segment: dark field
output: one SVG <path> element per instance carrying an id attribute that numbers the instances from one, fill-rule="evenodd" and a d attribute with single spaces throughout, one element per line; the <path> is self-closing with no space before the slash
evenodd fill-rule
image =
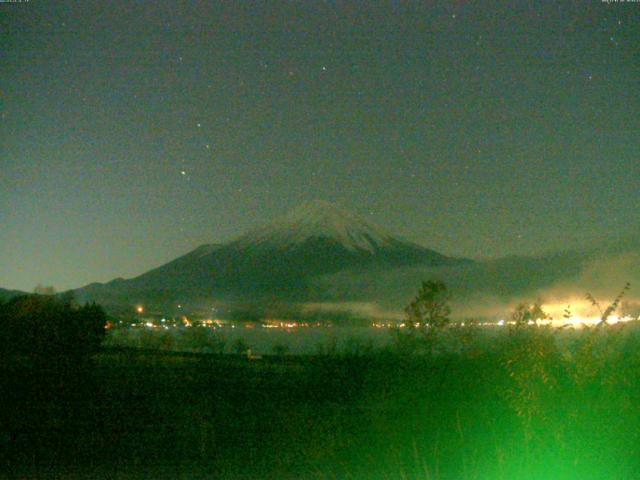
<path id="1" fill-rule="evenodd" d="M 8 478 L 150 478 L 345 479 L 635 479 L 640 462 L 640 345 L 634 324 L 577 333 L 572 341 L 558 342 L 554 333 L 546 329 L 511 330 L 480 349 L 472 339 L 461 352 L 435 355 L 409 355 L 390 350 L 358 355 L 274 356 L 252 361 L 242 357 L 116 350 L 104 350 L 83 366 L 54 362 L 38 366 L 25 359 L 2 364 L 2 463 Z"/>

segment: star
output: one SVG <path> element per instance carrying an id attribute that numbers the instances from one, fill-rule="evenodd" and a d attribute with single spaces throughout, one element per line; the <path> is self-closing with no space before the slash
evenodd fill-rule
<path id="1" fill-rule="evenodd" d="M 208 144 L 206 144 L 205 147 L 206 149 L 210 149 L 210 145 Z"/>
<path id="2" fill-rule="evenodd" d="M 197 127 L 200 128 L 201 128 L 202 124 L 201 126 L 201 123 L 197 123 Z"/>
<path id="3" fill-rule="evenodd" d="M 186 171 L 185 170 L 181 170 L 181 175 L 185 176 L 186 175 Z"/>

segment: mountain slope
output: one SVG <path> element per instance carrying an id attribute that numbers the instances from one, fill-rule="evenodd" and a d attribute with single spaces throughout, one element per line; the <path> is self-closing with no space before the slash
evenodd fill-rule
<path id="1" fill-rule="evenodd" d="M 318 201 L 304 204 L 266 226 L 252 230 L 238 239 L 236 245 L 240 248 L 254 248 L 258 246 L 263 246 L 267 248 L 284 249 L 298 245 L 315 238 L 324 238 L 331 239 L 345 249 L 354 252 L 359 250 L 373 253 L 377 250 L 393 243 L 394 239 L 380 228 L 345 210 L 331 203 L 323 201 Z"/>
<path id="2" fill-rule="evenodd" d="M 384 270 L 409 265 L 437 266 L 469 263 L 468 260 L 450 258 L 418 245 L 395 238 L 381 228 L 328 202 L 313 202 L 299 207 L 268 225 L 250 231 L 230 243 L 219 245 L 204 245 L 177 259 L 130 280 L 119 280 L 102 285 L 94 284 L 76 292 L 83 297 L 110 302 L 120 299 L 127 302 L 134 298 L 200 298 L 225 295 L 231 296 L 260 295 L 282 298 L 307 299 L 309 278 L 344 271 Z"/>

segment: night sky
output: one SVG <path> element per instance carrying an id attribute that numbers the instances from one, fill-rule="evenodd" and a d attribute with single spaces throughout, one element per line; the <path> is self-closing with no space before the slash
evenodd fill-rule
<path id="1" fill-rule="evenodd" d="M 546 2 L 401 2 L 158 2 L 32 1 L 25 3 L 0 3 L 0 287 L 30 290 L 39 282 L 62 289 L 139 274 L 205 243 L 224 242 L 310 199 L 331 200 L 406 238 L 446 254 L 484 258 L 587 247 L 607 237 L 628 235 L 640 228 L 640 3 L 604 3 L 599 0 Z"/>

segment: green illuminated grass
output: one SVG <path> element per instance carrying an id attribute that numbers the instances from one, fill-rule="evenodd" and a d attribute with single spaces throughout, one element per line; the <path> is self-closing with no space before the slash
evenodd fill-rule
<path id="1" fill-rule="evenodd" d="M 405 355 L 394 350 L 301 357 L 275 354 L 254 362 L 240 356 L 153 353 L 130 350 L 106 350 L 97 357 L 93 369 L 60 383 L 60 371 L 33 371 L 28 364 L 2 364 L 2 410 L 2 430 L 11 434 L 10 448 L 2 449 L 2 463 L 19 472 L 40 472 L 55 465 L 56 471 L 76 471 L 70 478 L 95 478 L 96 472 L 113 472 L 113 478 L 252 478 L 295 479 L 504 480 L 634 479 L 640 465 L 640 327 L 633 323 L 578 332 L 533 328 L 506 329 L 466 339 L 463 347 L 431 355 Z"/>

